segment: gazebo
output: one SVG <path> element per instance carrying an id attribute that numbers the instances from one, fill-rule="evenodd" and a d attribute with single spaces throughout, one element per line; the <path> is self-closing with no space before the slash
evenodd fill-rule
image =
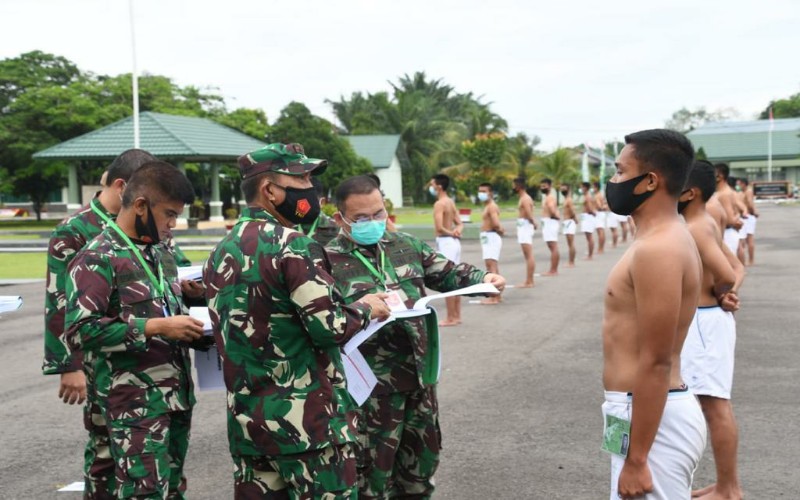
<path id="1" fill-rule="evenodd" d="M 200 163 L 210 170 L 211 186 L 210 221 L 223 221 L 219 184 L 219 164 L 236 160 L 241 155 L 263 146 L 262 142 L 242 133 L 208 119 L 149 112 L 142 112 L 140 116 L 140 147 L 161 159 L 172 162 L 183 170 L 185 162 Z M 117 122 L 35 153 L 33 158 L 69 161 L 68 193 L 67 208 L 74 211 L 81 205 L 78 171 L 81 162 L 87 160 L 111 161 L 122 152 L 134 147 L 133 117 L 129 117 Z"/>

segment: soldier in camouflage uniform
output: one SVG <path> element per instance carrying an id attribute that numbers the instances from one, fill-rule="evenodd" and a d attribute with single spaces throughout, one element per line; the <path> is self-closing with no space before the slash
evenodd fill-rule
<path id="1" fill-rule="evenodd" d="M 113 161 L 101 178 L 102 189 L 90 203 L 60 223 L 53 232 L 49 242 L 45 307 L 44 360 L 42 370 L 45 375 L 60 374 L 61 380 L 58 396 L 70 404 L 81 403 L 86 399 L 84 410 L 84 425 L 90 435 L 85 451 L 85 490 L 87 498 L 98 499 L 113 498 L 113 477 L 114 465 L 108 449 L 108 438 L 104 420 L 95 400 L 90 358 L 84 361 L 84 352 L 79 348 L 71 350 L 63 335 L 66 300 L 65 292 L 68 266 L 74 255 L 105 228 L 107 219 L 114 219 L 120 208 L 123 189 L 132 173 L 145 162 L 155 160 L 153 156 L 143 150 L 133 149 L 122 153 Z"/>
<path id="2" fill-rule="evenodd" d="M 334 220 L 323 212 L 320 212 L 316 220 L 308 224 L 304 224 L 298 225 L 298 229 L 324 247 L 330 241 L 338 235 L 339 229 Z M 311 181 L 313 185 L 321 207 L 325 206 L 326 198 L 323 185 L 318 179 L 312 177 Z"/>
<path id="3" fill-rule="evenodd" d="M 398 319 L 384 327 L 363 343 L 359 349 L 379 380 L 371 396 L 360 409 L 359 498 L 429 498 L 434 492 L 433 476 L 438 465 L 441 446 L 436 393 L 438 358 L 438 334 L 435 314 L 407 319 Z M 427 288 L 444 292 L 486 282 L 502 290 L 506 281 L 500 276 L 486 273 L 468 264 L 454 264 L 422 241 L 408 234 L 385 232 L 386 210 L 377 185 L 366 175 L 345 180 L 337 189 L 337 204 L 339 211 L 335 216 L 343 232 L 326 247 L 336 284 L 348 302 L 357 300 L 365 294 L 385 291 L 402 301 L 409 308 L 424 295 Z"/>
<path id="4" fill-rule="evenodd" d="M 115 222 L 107 219 L 104 231 L 80 250 L 70 264 L 66 290 L 66 341 L 73 349 L 82 348 L 92 356 L 96 398 L 106 425 L 110 443 L 110 453 L 115 465 L 115 498 L 184 498 L 186 480 L 182 472 L 188 442 L 192 407 L 194 400 L 187 343 L 203 337 L 202 323 L 185 315 L 175 258 L 161 239 L 168 237 L 177 217 L 194 197 L 192 186 L 179 169 L 167 163 L 154 161 L 145 164 L 132 175 L 123 194 L 122 206 Z"/>
<path id="5" fill-rule="evenodd" d="M 237 224 L 213 251 L 204 269 L 204 281 L 214 333 L 222 356 L 224 377 L 228 392 L 228 440 L 234 464 L 234 495 L 236 499 L 355 499 L 356 466 L 353 446 L 355 425 L 347 411 L 352 404 L 345 386 L 339 347 L 368 323 L 372 317 L 388 318 L 389 310 L 380 295 L 370 295 L 345 307 L 335 292 L 321 246 L 291 226 L 315 220 L 319 207 L 309 176 L 323 171 L 326 161 L 307 158 L 299 144 L 272 144 L 239 158 L 244 196 L 248 204 Z"/>

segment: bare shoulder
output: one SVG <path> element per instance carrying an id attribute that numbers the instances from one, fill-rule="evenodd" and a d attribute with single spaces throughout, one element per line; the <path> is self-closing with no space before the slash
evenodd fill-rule
<path id="1" fill-rule="evenodd" d="M 659 270 L 659 273 L 675 271 L 682 267 L 681 263 L 687 258 L 697 255 L 697 248 L 692 234 L 687 226 L 680 222 L 676 221 L 665 226 L 637 242 L 636 250 L 632 257 L 636 266 L 644 265 Z"/>

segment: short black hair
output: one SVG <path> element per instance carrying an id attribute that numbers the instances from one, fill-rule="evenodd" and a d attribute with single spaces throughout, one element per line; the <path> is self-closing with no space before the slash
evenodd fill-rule
<path id="1" fill-rule="evenodd" d="M 729 166 L 725 163 L 718 163 L 714 165 L 715 172 L 723 178 L 723 180 L 727 180 L 730 174 Z"/>
<path id="2" fill-rule="evenodd" d="M 337 186 L 336 193 L 336 205 L 339 212 L 344 213 L 344 206 L 347 198 L 353 195 L 366 195 L 371 193 L 376 190 L 380 191 L 380 188 L 373 178 L 373 174 L 367 174 L 351 177 L 344 180 Z"/>
<path id="3" fill-rule="evenodd" d="M 443 191 L 447 191 L 450 185 L 450 177 L 444 174 L 436 174 L 431 178 Z"/>
<path id="4" fill-rule="evenodd" d="M 561 189 L 567 188 L 566 189 L 567 192 L 571 192 L 572 190 L 570 185 L 568 184 L 561 184 L 560 186 L 560 190 Z"/>
<path id="5" fill-rule="evenodd" d="M 365 174 L 365 176 L 371 179 L 380 189 L 381 185 L 381 181 L 379 176 L 373 173 L 368 173 L 370 174 Z"/>
<path id="6" fill-rule="evenodd" d="M 548 186 L 552 186 L 552 180 L 549 178 L 543 178 L 540 182 L 540 184 L 547 184 Z"/>
<path id="7" fill-rule="evenodd" d="M 599 190 L 600 189 L 600 185 L 599 181 L 594 181 L 590 184 L 592 184 L 592 186 Z"/>
<path id="8" fill-rule="evenodd" d="M 739 177 L 741 178 L 737 178 L 737 181 L 741 182 L 746 186 L 750 185 L 748 179 L 744 177 Z"/>
<path id="9" fill-rule="evenodd" d="M 527 179 L 524 177 L 520 177 L 513 178 L 513 183 L 519 186 L 524 188 L 527 187 Z"/>
<path id="10" fill-rule="evenodd" d="M 195 198 L 194 188 L 184 173 L 175 166 L 163 161 L 156 160 L 144 164 L 135 171 L 128 181 L 127 186 L 123 193 L 122 207 L 130 207 L 137 198 L 144 197 L 153 205 L 166 201 L 171 202 L 181 202 L 188 205 L 193 202 Z"/>
<path id="11" fill-rule="evenodd" d="M 651 168 L 663 176 L 668 193 L 675 198 L 679 197 L 687 179 L 695 154 L 691 142 L 681 133 L 666 129 L 651 129 L 633 133 L 625 136 L 625 143 L 634 146 L 633 155 L 643 166 Z"/>
<path id="12" fill-rule="evenodd" d="M 262 172 L 262 173 L 247 177 L 241 181 L 240 188 L 246 203 L 252 203 L 257 197 L 259 188 L 265 178 L 269 178 L 272 181 L 275 175 L 271 172 Z"/>
<path id="13" fill-rule="evenodd" d="M 491 191 L 493 191 L 493 188 L 491 184 L 489 183 L 481 183 L 480 185 L 479 183 L 479 188 L 481 187 L 485 187 L 489 189 Z"/>
<path id="14" fill-rule="evenodd" d="M 590 189 L 591 187 L 590 183 L 588 182 L 583 182 L 582 181 L 581 186 L 586 189 Z"/>
<path id="15" fill-rule="evenodd" d="M 144 164 L 159 160 L 148 152 L 141 149 L 128 149 L 115 158 L 107 169 L 106 186 L 110 186 L 115 180 L 120 179 L 126 182 L 130 179 L 133 173 Z"/>
<path id="16" fill-rule="evenodd" d="M 713 165 L 706 160 L 695 160 L 689 174 L 684 190 L 696 188 L 700 190 L 703 202 L 707 202 L 715 192 L 716 188 L 716 179 Z"/>
<path id="17" fill-rule="evenodd" d="M 735 188 L 735 185 L 737 178 L 732 176 L 727 177 L 727 181 L 728 185 L 732 188 Z"/>

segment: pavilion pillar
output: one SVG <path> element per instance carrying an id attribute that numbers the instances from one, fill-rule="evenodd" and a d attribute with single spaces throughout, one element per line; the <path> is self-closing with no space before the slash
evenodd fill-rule
<path id="1" fill-rule="evenodd" d="M 80 187 L 78 173 L 78 163 L 70 163 L 68 171 L 68 184 L 67 211 L 71 213 L 79 209 L 81 205 Z"/>
<path id="2" fill-rule="evenodd" d="M 224 221 L 224 217 L 222 211 L 223 202 L 221 201 L 219 180 L 220 174 L 220 167 L 218 163 L 211 163 L 210 166 L 211 194 L 211 199 L 209 203 L 210 207 L 210 221 L 217 222 Z"/>
<path id="3" fill-rule="evenodd" d="M 188 218 L 190 214 L 190 205 L 185 205 L 183 213 L 178 217 L 176 221 L 176 225 L 184 228 L 188 227 Z M 186 175 L 186 171 L 185 167 L 184 162 L 180 161 L 175 164 L 183 174 Z"/>

